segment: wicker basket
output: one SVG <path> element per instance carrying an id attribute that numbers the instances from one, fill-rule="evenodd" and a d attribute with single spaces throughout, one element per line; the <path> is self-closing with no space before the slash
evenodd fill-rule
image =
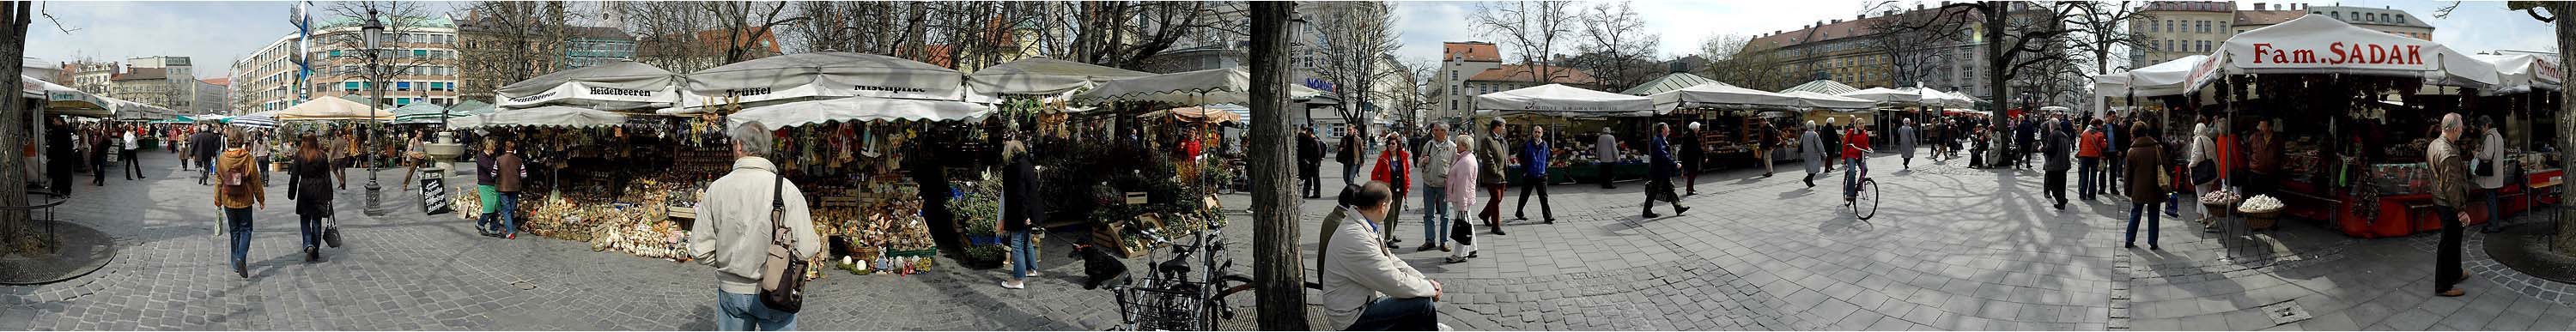
<path id="1" fill-rule="evenodd" d="M 2253 230 L 2266 230 L 2274 228 L 2277 224 L 2282 211 L 2278 209 L 2258 212 L 2245 212 L 2247 226 Z"/>
<path id="2" fill-rule="evenodd" d="M 2210 217 L 2221 218 L 2229 216 L 2234 212 L 2234 208 L 2228 204 L 2201 204 L 2209 211 L 2208 216 Z"/>

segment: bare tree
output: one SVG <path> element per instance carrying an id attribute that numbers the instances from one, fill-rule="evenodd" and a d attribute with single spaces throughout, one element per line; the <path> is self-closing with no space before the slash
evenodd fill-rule
<path id="1" fill-rule="evenodd" d="M 1578 15 L 1583 41 L 1576 45 L 1578 56 L 1571 66 L 1588 69 L 1603 87 L 1613 89 L 1634 86 L 1661 76 L 1655 58 L 1661 37 L 1645 27 L 1646 20 L 1631 7 L 1630 2 L 1622 1 L 1615 3 L 1602 2 L 1582 9 Z"/>
<path id="2" fill-rule="evenodd" d="M 1141 67 L 1147 59 L 1169 49 L 1185 38 L 1209 39 L 1216 36 L 1241 35 L 1240 30 L 1230 24 L 1238 21 L 1222 19 L 1227 11 L 1210 2 L 1146 1 L 1142 2 L 1081 2 L 1073 15 L 1079 20 L 1072 25 L 1073 31 L 1070 54 L 1083 62 L 1123 68 Z"/>
<path id="3" fill-rule="evenodd" d="M 1331 92 L 1345 104 L 1337 111 L 1341 118 L 1351 122 L 1354 135 L 1368 137 L 1367 124 L 1372 115 L 1363 107 L 1378 97 L 1374 85 L 1381 80 L 1406 73 L 1387 56 L 1401 47 L 1395 28 L 1395 19 L 1384 2 L 1343 2 L 1339 3 L 1320 3 L 1310 6 L 1309 24 L 1314 24 L 1321 35 L 1316 40 L 1318 44 L 1309 46 L 1321 51 L 1316 74 L 1336 84 Z"/>
<path id="4" fill-rule="evenodd" d="M 532 2 L 524 1 L 480 1 L 468 6 L 464 21 L 458 22 L 464 44 L 458 48 L 461 54 L 458 64 L 464 83 L 460 96 L 489 96 L 497 88 L 562 68 L 561 57 L 554 54 L 562 54 L 571 31 L 570 23 L 575 15 L 568 12 L 563 1 Z"/>
<path id="5" fill-rule="evenodd" d="M 1558 76 L 1559 66 L 1540 66 L 1558 49 L 1557 40 L 1572 33 L 1572 28 L 1567 26 L 1573 13 L 1568 10 L 1570 2 L 1554 1 L 1481 2 L 1469 18 L 1469 24 L 1481 35 L 1500 40 L 1503 44 L 1518 50 L 1523 65 L 1532 65 L 1531 82 L 1543 84 Z"/>
<path id="6" fill-rule="evenodd" d="M 721 42 L 725 42 L 723 64 L 759 58 L 775 54 L 775 45 L 762 45 L 766 43 L 774 43 L 773 31 L 778 27 L 796 23 L 806 18 L 785 12 L 788 2 L 718 1 L 703 3 L 703 7 L 716 19 L 716 27 L 722 30 Z"/>
<path id="7" fill-rule="evenodd" d="M 625 16 L 638 38 L 637 59 L 676 72 L 689 72 L 725 64 L 775 55 L 782 49 L 775 43 L 779 28 L 805 21 L 805 17 L 787 11 L 788 2 L 722 1 L 673 1 L 669 2 L 634 2 L 624 4 Z"/>
<path id="8" fill-rule="evenodd" d="M 20 59 L 27 48 L 27 34 L 35 9 L 32 1 L 0 2 L 0 59 Z M 0 100 L 0 146 L 26 146 L 31 140 L 29 128 L 30 120 L 25 106 L 13 90 L 5 100 Z M 26 158 L 0 158 L 0 177 L 0 206 L 27 206 L 27 185 Z M 25 249 L 51 250 L 17 245 L 23 236 L 33 234 L 28 229 L 30 217 L 25 210 L 0 211 L 0 243 L 0 254 Z M 15 73 L 21 72 L 24 61 L 0 61 L 0 72 Z M 17 87 L 24 83 L 21 75 L 0 75 L 0 86 Z M 68 184 L 55 183 L 56 187 Z"/>
<path id="9" fill-rule="evenodd" d="M 2076 11 L 2076 2 L 2031 2 L 1980 1 L 1976 2 L 1956 2 L 1937 8 L 1930 19 L 1890 27 L 1897 31 L 1975 31 L 1983 33 L 1982 39 L 1989 55 L 1983 69 L 1987 71 L 1985 78 L 1992 88 L 1987 100 L 2001 102 L 2009 100 L 2012 79 L 2043 63 L 2065 61 L 2068 55 L 2063 52 L 2050 52 L 2051 48 L 2064 47 L 2058 40 L 2074 31 L 2066 28 L 2065 17 Z"/>
<path id="10" fill-rule="evenodd" d="M 1259 330 L 1292 331 L 1309 330 L 1305 299 L 1303 259 L 1298 248 L 1300 200 L 1294 195 L 1290 162 L 1255 162 L 1248 166 L 1253 183 L 1254 246 L 1254 281 Z M 1252 160 L 1290 160 L 1292 143 L 1287 125 L 1286 53 L 1289 49 L 1287 27 L 1296 2 L 1252 2 L 1250 17 L 1252 47 L 1250 51 L 1252 112 L 1251 143 L 1248 147 Z"/>
<path id="11" fill-rule="evenodd" d="M 1952 51 L 1970 36 L 1962 29 L 1905 29 L 1906 25 L 1931 26 L 1931 21 L 1939 18 L 1938 11 L 1928 10 L 1915 10 L 1870 19 L 1863 24 L 1873 32 L 1864 39 L 1868 49 L 1878 54 L 1888 66 L 1888 83 L 1893 86 L 1905 86 L 1909 83 L 1932 80 L 1942 73 L 1942 67 L 1956 63 L 1958 53 Z M 1884 1 L 1863 10 L 1864 14 L 1871 12 L 1903 10 L 1893 1 Z"/>
<path id="12" fill-rule="evenodd" d="M 1777 91 L 1804 82 L 1795 80 L 1794 73 L 1784 64 L 1784 58 L 1774 45 L 1758 45 L 1753 42 L 1757 40 L 1749 35 L 1716 35 L 1702 42 L 1701 53 L 1708 58 L 1707 65 L 1696 72 L 1710 79 L 1749 88 L 1770 91 Z"/>
<path id="13" fill-rule="evenodd" d="M 334 70 L 344 75 L 352 74 L 364 76 L 368 82 L 370 105 L 390 105 L 381 99 L 381 90 L 403 76 L 418 75 L 419 70 L 435 65 L 450 64 L 453 60 L 447 54 L 421 49 L 429 42 L 422 39 L 439 14 L 430 12 L 421 2 L 395 1 L 341 1 L 331 3 L 326 10 L 326 15 L 338 17 L 337 25 L 322 25 L 321 30 L 347 29 L 346 33 L 334 33 L 317 37 L 316 43 L 332 45 L 324 49 L 361 50 L 347 53 L 350 59 L 341 63 L 357 67 L 354 71 Z M 371 66 L 365 58 L 369 49 L 364 35 L 355 28 L 366 24 L 371 14 L 380 19 L 384 28 L 374 62 Z"/>
<path id="14" fill-rule="evenodd" d="M 2074 4 L 2076 11 L 2067 20 L 2078 30 L 2075 38 L 2086 42 L 2068 43 L 2069 49 L 2091 56 L 2083 59 L 2092 64 L 2094 75 L 2106 74 L 2113 69 L 2128 69 L 2140 64 L 2130 64 L 2117 55 L 2117 51 L 2136 47 L 2142 42 L 2130 27 L 2132 21 L 2153 19 L 2152 15 L 2144 12 L 2144 6 L 2133 6 L 2130 1 L 2109 2 L 2105 1 L 2088 1 Z M 2115 67 L 2113 63 L 2123 63 Z"/>

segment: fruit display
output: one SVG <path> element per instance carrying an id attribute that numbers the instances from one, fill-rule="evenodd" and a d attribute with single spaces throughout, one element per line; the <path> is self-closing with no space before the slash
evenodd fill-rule
<path id="1" fill-rule="evenodd" d="M 594 251 L 616 250 L 643 257 L 682 260 L 687 260 L 688 232 L 660 215 L 658 209 L 626 207 L 614 214 L 606 215 L 595 230 L 590 242 Z"/>
<path id="2" fill-rule="evenodd" d="M 2238 194 L 2232 191 L 2221 191 L 2206 193 L 2199 198 L 2200 203 L 2206 205 L 2233 205 L 2241 199 Z"/>

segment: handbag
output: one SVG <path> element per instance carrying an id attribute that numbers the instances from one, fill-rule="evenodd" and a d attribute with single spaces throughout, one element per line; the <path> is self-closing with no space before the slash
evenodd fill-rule
<path id="1" fill-rule="evenodd" d="M 795 313 L 801 311 L 802 297 L 801 290 L 807 270 L 806 261 L 795 256 L 792 246 L 795 240 L 792 231 L 778 223 L 785 211 L 782 198 L 784 177 L 780 174 L 773 187 L 773 209 L 771 214 L 772 234 L 766 261 L 762 268 L 758 298 L 765 307 L 782 312 Z"/>
<path id="2" fill-rule="evenodd" d="M 2197 184 L 2209 183 L 2218 179 L 2217 168 L 2216 164 L 2209 160 L 2202 160 L 2192 164 L 2190 170 L 2192 183 Z"/>

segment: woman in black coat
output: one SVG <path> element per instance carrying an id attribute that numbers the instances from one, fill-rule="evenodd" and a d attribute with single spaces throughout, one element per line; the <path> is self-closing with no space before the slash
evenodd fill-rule
<path id="1" fill-rule="evenodd" d="M 1029 242 L 1031 236 L 1044 212 L 1039 194 L 1033 159 L 1022 142 L 1014 138 L 1003 143 L 1004 174 L 1001 204 L 1001 218 L 997 224 L 997 234 L 1005 234 L 1009 236 L 1013 269 L 1012 279 L 1002 283 L 1003 288 L 1020 289 L 1025 287 L 1023 280 L 1033 275 L 1035 253 Z"/>
<path id="2" fill-rule="evenodd" d="M 313 136 L 304 136 L 300 140 L 290 168 L 289 199 L 296 201 L 296 212 L 299 216 L 307 262 L 319 261 L 318 250 L 324 228 L 321 220 L 333 216 L 332 202 L 334 181 L 331 173 L 334 167 L 325 147 Z"/>

